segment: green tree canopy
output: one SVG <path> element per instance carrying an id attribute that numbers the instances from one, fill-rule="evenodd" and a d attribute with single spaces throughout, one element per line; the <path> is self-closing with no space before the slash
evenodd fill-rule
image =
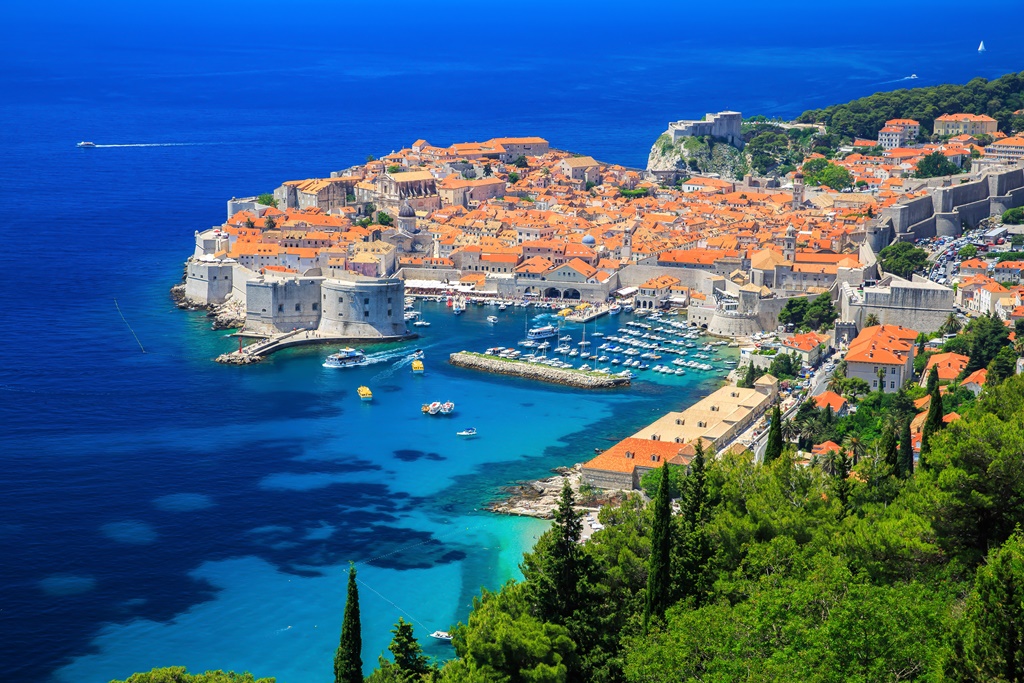
<path id="1" fill-rule="evenodd" d="M 923 269 L 927 264 L 927 253 L 923 250 L 908 242 L 898 242 L 882 249 L 879 253 L 881 264 L 885 272 L 894 274 L 905 279 L 910 279 L 914 272 Z"/>
<path id="2" fill-rule="evenodd" d="M 960 168 L 946 157 L 942 152 L 937 151 L 926 155 L 918 162 L 914 177 L 921 178 L 929 178 L 941 176 L 953 175 L 963 172 Z"/>

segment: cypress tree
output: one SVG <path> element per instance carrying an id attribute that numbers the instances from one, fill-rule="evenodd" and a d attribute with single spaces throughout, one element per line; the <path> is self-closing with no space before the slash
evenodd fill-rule
<path id="1" fill-rule="evenodd" d="M 706 491 L 706 462 L 704 453 L 703 440 L 698 438 L 694 444 L 695 454 L 689 465 L 689 473 L 684 483 L 686 483 L 683 514 L 685 521 L 692 527 L 697 525 L 702 519 L 707 496 Z"/>
<path id="2" fill-rule="evenodd" d="M 928 384 L 932 386 L 929 407 L 925 423 L 922 430 L 921 455 L 921 466 L 926 467 L 926 457 L 930 450 L 930 440 L 933 434 L 942 429 L 944 425 L 943 418 L 943 402 L 938 382 L 937 371 L 934 367 L 929 377 Z M 935 378 L 934 385 L 931 379 Z"/>
<path id="3" fill-rule="evenodd" d="M 939 379 L 937 365 L 932 367 L 931 371 L 929 373 L 927 381 L 926 388 L 927 393 L 931 394 L 939 384 Z"/>
<path id="4" fill-rule="evenodd" d="M 883 429 L 879 444 L 879 455 L 881 455 L 885 463 L 892 469 L 893 473 L 898 475 L 898 464 L 899 442 L 896 430 L 896 425 L 888 420 L 883 425 Z"/>
<path id="5" fill-rule="evenodd" d="M 648 564 L 647 588 L 644 612 L 644 630 L 648 629 L 652 618 L 662 618 L 669 603 L 671 580 L 670 576 L 671 528 L 671 504 L 669 492 L 670 482 L 668 463 L 663 463 L 658 491 L 653 504 L 654 519 L 652 529 L 652 544 Z"/>
<path id="6" fill-rule="evenodd" d="M 347 594 L 340 640 L 334 659 L 334 665 L 335 683 L 363 683 L 361 652 L 361 630 L 358 591 L 356 583 L 356 571 L 354 565 L 350 565 Z"/>
<path id="7" fill-rule="evenodd" d="M 763 461 L 765 464 L 769 464 L 781 456 L 783 449 L 783 442 L 781 428 L 781 412 L 777 403 L 773 407 L 770 426 Z"/>
<path id="8" fill-rule="evenodd" d="M 897 473 L 902 478 L 909 478 L 913 473 L 914 462 L 913 459 L 913 448 L 910 424 L 910 420 L 905 420 L 902 427 L 900 438 L 900 445 L 898 459 Z"/>

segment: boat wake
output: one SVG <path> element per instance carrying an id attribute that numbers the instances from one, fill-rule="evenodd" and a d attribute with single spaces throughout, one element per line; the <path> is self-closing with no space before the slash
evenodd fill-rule
<path id="1" fill-rule="evenodd" d="M 179 143 L 141 143 L 119 144 L 96 144 L 94 148 L 124 148 L 147 147 L 165 147 L 188 146 L 204 146 L 225 144 L 229 143 L 209 142 L 181 142 Z"/>

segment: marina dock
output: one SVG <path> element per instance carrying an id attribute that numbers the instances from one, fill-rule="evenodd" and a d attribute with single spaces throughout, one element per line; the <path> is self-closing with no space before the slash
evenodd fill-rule
<path id="1" fill-rule="evenodd" d="M 565 369 L 515 360 L 501 358 L 463 351 L 451 354 L 450 363 L 454 366 L 498 374 L 515 376 L 580 388 L 596 389 L 628 386 L 631 382 L 630 378 L 626 377 L 576 369 Z"/>
<path id="2" fill-rule="evenodd" d="M 216 358 L 216 362 L 225 364 L 246 365 L 257 363 L 273 353 L 288 348 L 310 345 L 351 344 L 383 343 L 401 341 L 416 338 L 416 334 L 392 337 L 364 338 L 340 337 L 323 334 L 316 330 L 294 330 L 268 337 L 233 352 L 222 354 Z"/>

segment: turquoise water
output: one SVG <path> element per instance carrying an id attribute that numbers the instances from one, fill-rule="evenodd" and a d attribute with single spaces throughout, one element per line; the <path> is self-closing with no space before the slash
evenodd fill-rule
<path id="1" fill-rule="evenodd" d="M 153 458 L 168 443 L 202 444 L 201 452 L 164 453 L 165 466 L 187 470 L 187 482 L 153 491 L 147 509 L 121 510 L 98 526 L 108 551 L 138 551 L 166 544 L 168 534 L 179 535 L 177 552 L 189 553 L 191 539 L 248 549 L 184 564 L 187 583 L 200 588 L 201 597 L 176 595 L 168 591 L 126 599 L 119 607 L 122 618 L 104 623 L 84 653 L 56 671 L 57 681 L 100 680 L 157 665 L 184 664 L 195 670 L 220 667 L 250 670 L 296 683 L 326 679 L 338 636 L 347 562 L 358 563 L 367 669 L 388 644 L 392 625 L 400 615 L 413 622 L 420 637 L 466 618 L 474 594 L 519 576 L 518 563 L 548 522 L 492 515 L 482 510 L 503 486 L 522 479 L 545 476 L 552 467 L 582 461 L 667 410 L 679 407 L 716 386 L 721 371 L 666 378 L 647 373 L 628 389 L 591 392 L 456 369 L 445 362 L 450 352 L 514 344 L 528 325 L 545 321 L 535 309 L 470 306 L 464 315 L 455 317 L 439 303 L 418 305 L 432 326 L 416 328 L 423 337 L 408 343 L 364 347 L 374 364 L 339 370 L 320 366 L 331 348 L 305 348 L 281 352 L 256 367 L 217 366 L 209 359 L 237 342 L 209 328 L 202 314 L 173 311 L 163 324 L 187 329 L 193 351 L 186 360 L 203 378 L 187 390 L 205 409 L 185 422 L 171 420 L 104 438 L 107 459 Z M 50 589 L 81 596 L 95 590 L 102 577 L 77 577 L 56 571 Z M 435 400 L 456 402 L 455 415 L 423 416 L 420 405 Z M 146 618 L 147 603 L 155 598 L 175 606 L 166 619 Z M 586 328 L 611 333 L 631 316 L 606 317 Z M 425 351 L 426 373 L 413 375 L 409 355 L 416 347 Z M 450 656 L 450 646 L 424 638 L 427 653 L 437 658 Z M 74 449 L 75 436 L 53 438 L 50 450 Z M 364 383 L 375 392 L 372 403 L 360 402 L 355 389 Z M 461 439 L 454 433 L 471 425 L 479 430 L 477 439 Z M 581 339 L 582 325 L 567 325 L 576 342 Z M 494 326 L 484 319 L 493 313 L 501 318 Z M 140 353 L 134 363 L 150 360 Z"/>

